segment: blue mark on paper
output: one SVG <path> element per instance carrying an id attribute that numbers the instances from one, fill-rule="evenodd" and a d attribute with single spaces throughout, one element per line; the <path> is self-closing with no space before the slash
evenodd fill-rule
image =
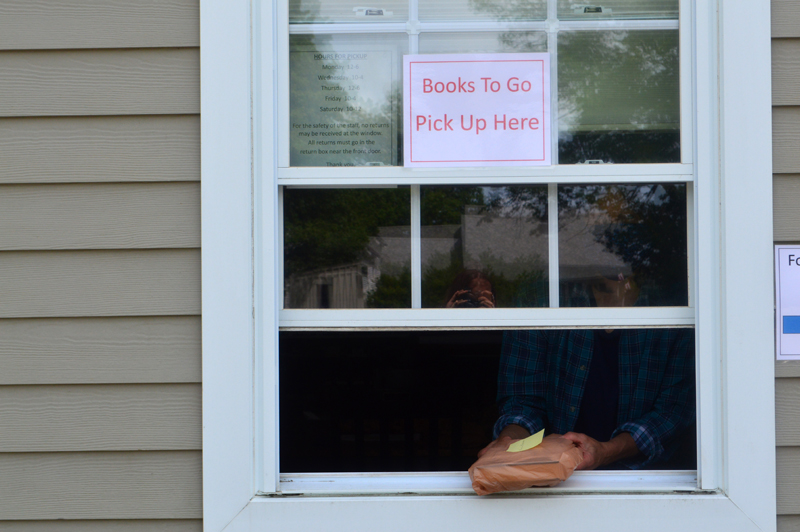
<path id="1" fill-rule="evenodd" d="M 800 316 L 783 316 L 783 334 L 800 334 Z"/>

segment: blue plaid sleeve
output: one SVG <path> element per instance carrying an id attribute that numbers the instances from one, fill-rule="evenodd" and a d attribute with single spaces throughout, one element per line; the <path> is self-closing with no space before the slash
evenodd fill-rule
<path id="1" fill-rule="evenodd" d="M 546 337 L 539 331 L 508 331 L 504 334 L 498 378 L 498 404 L 500 415 L 493 429 L 494 439 L 508 424 L 516 424 L 522 426 L 532 434 L 544 428 L 546 415 L 546 382 L 547 344 Z"/>
<path id="2" fill-rule="evenodd" d="M 694 338 L 690 331 L 678 331 L 670 349 L 668 360 L 658 386 L 658 392 L 653 408 L 639 417 L 622 424 L 613 433 L 612 438 L 622 432 L 630 433 L 641 453 L 645 456 L 644 460 L 626 461 L 627 466 L 638 469 L 645 468 L 653 462 L 669 458 L 668 443 L 695 421 L 694 373 Z"/>

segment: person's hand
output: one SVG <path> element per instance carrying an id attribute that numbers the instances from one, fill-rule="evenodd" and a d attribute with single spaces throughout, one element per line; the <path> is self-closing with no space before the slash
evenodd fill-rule
<path id="1" fill-rule="evenodd" d="M 494 440 L 478 452 L 477 456 L 480 458 L 489 451 L 493 449 L 498 448 L 505 450 L 514 442 L 519 440 L 520 438 L 515 439 L 508 436 L 501 436 Z"/>
<path id="2" fill-rule="evenodd" d="M 463 298 L 464 294 L 470 293 L 470 290 L 457 290 L 446 304 L 445 308 L 454 308 L 456 304 L 466 301 L 466 298 Z"/>
<path id="3" fill-rule="evenodd" d="M 608 442 L 601 442 L 581 433 L 569 432 L 561 436 L 571 441 L 584 452 L 584 457 L 581 463 L 577 466 L 576 470 L 592 470 L 602 466 L 610 464 L 624 458 L 633 456 L 639 452 L 637 447 L 631 435 L 624 431 Z"/>
<path id="4" fill-rule="evenodd" d="M 561 436 L 571 441 L 583 452 L 583 459 L 575 470 L 592 470 L 606 464 L 606 451 L 603 442 L 600 442 L 582 433 L 569 432 Z"/>
<path id="5" fill-rule="evenodd" d="M 490 450 L 497 448 L 499 448 L 505 451 L 511 443 L 530 436 L 530 434 L 526 429 L 519 425 L 511 424 L 505 427 L 500 433 L 497 439 L 491 442 L 477 453 L 478 458 L 480 458 Z"/>
<path id="6" fill-rule="evenodd" d="M 495 308 L 494 296 L 491 291 L 482 291 L 478 293 L 477 300 L 481 307 L 488 308 Z"/>

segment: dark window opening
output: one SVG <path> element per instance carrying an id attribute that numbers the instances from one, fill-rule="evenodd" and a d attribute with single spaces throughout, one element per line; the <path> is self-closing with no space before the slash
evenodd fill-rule
<path id="1" fill-rule="evenodd" d="M 476 459 L 477 452 L 492 440 L 494 423 L 498 420 L 498 374 L 501 364 L 504 331 L 398 331 L 390 332 L 282 332 L 280 336 L 280 448 L 280 468 L 282 473 L 337 472 L 465 471 Z M 693 367 L 683 371 L 685 383 L 690 383 L 683 401 L 689 407 L 678 436 L 670 436 L 668 454 L 644 469 L 696 469 L 693 353 L 685 352 L 685 361 Z M 620 384 L 628 387 L 658 379 L 674 378 L 656 362 L 638 362 L 631 374 L 630 359 L 620 364 L 630 375 L 621 377 Z M 662 335 L 667 331 L 689 336 L 685 345 L 693 345 L 692 330 L 654 329 L 632 331 L 648 337 Z M 570 365 L 550 353 L 546 371 L 549 380 Z M 593 335 L 595 331 L 547 331 L 538 334 L 521 331 L 508 334 L 578 335 Z M 649 400 L 636 390 L 625 399 L 620 394 L 620 404 Z M 614 469 L 626 469 L 626 464 L 617 464 Z M 660 394 L 650 391 L 654 400 Z"/>

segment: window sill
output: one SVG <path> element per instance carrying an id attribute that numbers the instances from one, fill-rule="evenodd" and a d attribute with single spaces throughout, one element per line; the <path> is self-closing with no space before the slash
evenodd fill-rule
<path id="1" fill-rule="evenodd" d="M 306 473 L 284 474 L 280 476 L 279 495 L 305 495 L 309 496 L 394 494 L 399 495 L 419 494 L 434 495 L 474 495 L 467 472 L 432 472 L 428 473 L 349 473 L 327 474 Z M 687 492 L 708 493 L 698 488 L 696 471 L 581 471 L 575 473 L 571 478 L 555 487 L 541 488 L 532 488 L 504 495 L 544 495 L 590 493 L 664 493 Z M 258 495 L 276 495 L 262 492 Z"/>

